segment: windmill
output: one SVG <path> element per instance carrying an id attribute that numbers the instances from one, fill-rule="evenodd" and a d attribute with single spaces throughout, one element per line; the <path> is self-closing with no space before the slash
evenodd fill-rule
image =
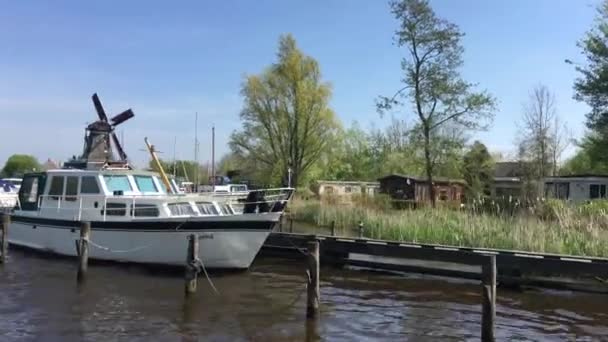
<path id="1" fill-rule="evenodd" d="M 92 97 L 93 103 L 98 115 L 99 119 L 86 127 L 84 150 L 82 155 L 78 158 L 73 158 L 64 165 L 69 168 L 91 168 L 95 169 L 107 167 L 119 167 L 128 168 L 127 155 L 122 147 L 118 138 L 114 131 L 117 126 L 132 118 L 134 114 L 132 110 L 128 109 L 121 113 L 116 115 L 109 120 L 96 92 Z M 113 150 L 113 144 L 116 149 L 119 158 L 115 158 Z"/>

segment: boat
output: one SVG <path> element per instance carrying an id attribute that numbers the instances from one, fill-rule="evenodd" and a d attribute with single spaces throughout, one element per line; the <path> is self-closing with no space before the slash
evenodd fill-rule
<path id="1" fill-rule="evenodd" d="M 9 183 L 13 186 L 14 186 L 17 191 L 18 191 L 20 187 L 22 182 L 22 178 L 2 178 L 0 181 L 8 182 Z"/>
<path id="2" fill-rule="evenodd" d="M 11 211 L 17 205 L 18 195 L 18 187 L 12 182 L 8 180 L 2 179 L 0 181 L 0 213 L 7 213 Z"/>
<path id="3" fill-rule="evenodd" d="M 12 215 L 9 238 L 11 244 L 67 256 L 77 256 L 75 241 L 79 239 L 80 222 L 91 222 L 89 258 L 96 259 L 149 264 L 185 265 L 188 239 L 192 233 L 199 237 L 199 259 L 206 268 L 245 269 L 249 267 L 270 233 L 278 223 L 294 189 L 280 189 L 281 199 L 265 200 L 263 191 L 259 191 L 253 202 L 246 203 L 243 212 L 236 212 L 229 202 L 192 194 L 180 193 L 174 183 L 170 182 L 163 171 L 157 172 L 135 170 L 129 163 L 127 156 L 113 131 L 116 126 L 134 116 L 130 109 L 108 120 L 96 93 L 93 98 L 99 119 L 86 127 L 84 154 L 65 163 L 63 168 L 25 175 L 19 193 L 17 206 Z M 115 147 L 118 157 L 113 156 Z"/>

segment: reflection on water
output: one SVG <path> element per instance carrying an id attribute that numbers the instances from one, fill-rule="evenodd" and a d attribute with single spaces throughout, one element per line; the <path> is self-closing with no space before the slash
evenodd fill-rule
<path id="1" fill-rule="evenodd" d="M 181 273 L 135 266 L 99 264 L 90 265 L 88 283 L 80 291 L 76 285 L 76 260 L 52 258 L 12 249 L 8 263 L 0 268 L 0 340 L 102 341 L 111 340 L 147 341 L 151 340 L 186 341 L 243 341 L 328 340 L 345 341 L 400 340 L 423 341 L 480 339 L 480 292 L 477 283 L 418 276 L 398 276 L 325 268 L 321 269 L 321 316 L 316 324 L 305 320 L 305 299 L 304 265 L 296 261 L 276 259 L 258 259 L 249 272 L 213 274 L 213 280 L 220 293 L 216 296 L 204 279 L 199 279 L 199 292 L 191 302 L 183 301 L 183 284 Z M 544 291 L 519 293 L 498 289 L 496 334 L 500 340 L 597 340 L 608 336 L 607 296 Z"/>

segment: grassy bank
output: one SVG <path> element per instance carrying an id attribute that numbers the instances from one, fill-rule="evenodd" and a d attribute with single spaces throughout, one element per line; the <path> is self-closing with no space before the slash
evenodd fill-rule
<path id="1" fill-rule="evenodd" d="M 516 215 L 500 215 L 477 213 L 447 209 L 435 209 L 425 208 L 413 210 L 393 210 L 358 204 L 350 205 L 331 203 L 322 203 L 317 200 L 295 200 L 289 209 L 296 220 L 323 226 L 328 226 L 334 220 L 338 234 L 351 235 L 361 220 L 364 225 L 364 237 L 422 243 L 429 243 L 473 247 L 480 247 L 590 256 L 608 257 L 608 212 L 601 207 L 591 210 L 587 207 L 580 207 L 557 204 L 537 210 L 541 215 L 532 211 L 520 213 Z"/>

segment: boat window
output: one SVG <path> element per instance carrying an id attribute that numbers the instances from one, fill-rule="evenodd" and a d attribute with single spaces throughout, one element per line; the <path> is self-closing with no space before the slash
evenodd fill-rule
<path id="1" fill-rule="evenodd" d="M 53 176 L 51 180 L 51 183 L 49 191 L 50 198 L 56 200 L 60 198 L 63 194 L 64 177 L 62 176 Z"/>
<path id="2" fill-rule="evenodd" d="M 234 212 L 229 204 L 224 204 L 219 206 L 223 215 L 234 215 Z"/>
<path id="3" fill-rule="evenodd" d="M 245 192 L 247 191 L 247 187 L 244 185 L 239 185 L 237 186 L 231 186 L 231 192 Z"/>
<path id="4" fill-rule="evenodd" d="M 104 175 L 104 180 L 109 191 L 113 193 L 116 191 L 121 191 L 125 192 L 133 190 L 132 189 L 127 176 L 125 175 Z"/>
<path id="5" fill-rule="evenodd" d="M 159 186 L 160 184 L 161 192 L 166 193 L 168 193 L 167 189 L 163 181 L 161 180 L 159 180 L 158 182 Z"/>
<path id="6" fill-rule="evenodd" d="M 76 201 L 78 193 L 78 177 L 76 176 L 68 176 L 66 180 L 66 184 L 65 199 L 68 201 Z"/>
<path id="7" fill-rule="evenodd" d="M 19 194 L 19 200 L 21 204 L 22 208 L 28 210 L 33 209 L 37 206 L 38 200 L 39 177 L 35 176 L 26 176 L 22 184 Z"/>
<path id="8" fill-rule="evenodd" d="M 135 175 L 134 178 L 138 188 L 140 192 L 158 192 L 158 190 L 153 180 L 152 176 Z"/>
<path id="9" fill-rule="evenodd" d="M 83 194 L 99 194 L 100 192 L 99 185 L 98 185 L 96 177 L 92 176 L 83 176 L 81 180 L 81 184 L 80 193 Z"/>
<path id="10" fill-rule="evenodd" d="M 106 204 L 106 215 L 111 216 L 125 216 L 126 214 L 126 204 L 124 203 L 115 203 L 109 202 L 107 203 Z M 102 216 L 103 214 L 103 209 L 102 211 Z"/>
<path id="11" fill-rule="evenodd" d="M 197 202 L 196 204 L 198 209 L 202 216 L 203 215 L 219 215 L 219 213 L 217 209 L 213 203 L 207 202 Z"/>
<path id="12" fill-rule="evenodd" d="M 158 217 L 159 215 L 159 210 L 157 206 L 153 204 L 147 204 L 141 203 L 143 204 L 135 204 L 132 208 L 132 210 L 131 215 L 137 217 Z"/>
<path id="13" fill-rule="evenodd" d="M 189 215 L 195 215 L 195 213 L 191 206 L 189 202 L 184 202 L 182 203 L 172 203 L 168 204 L 169 209 L 172 215 L 176 216 Z"/>

